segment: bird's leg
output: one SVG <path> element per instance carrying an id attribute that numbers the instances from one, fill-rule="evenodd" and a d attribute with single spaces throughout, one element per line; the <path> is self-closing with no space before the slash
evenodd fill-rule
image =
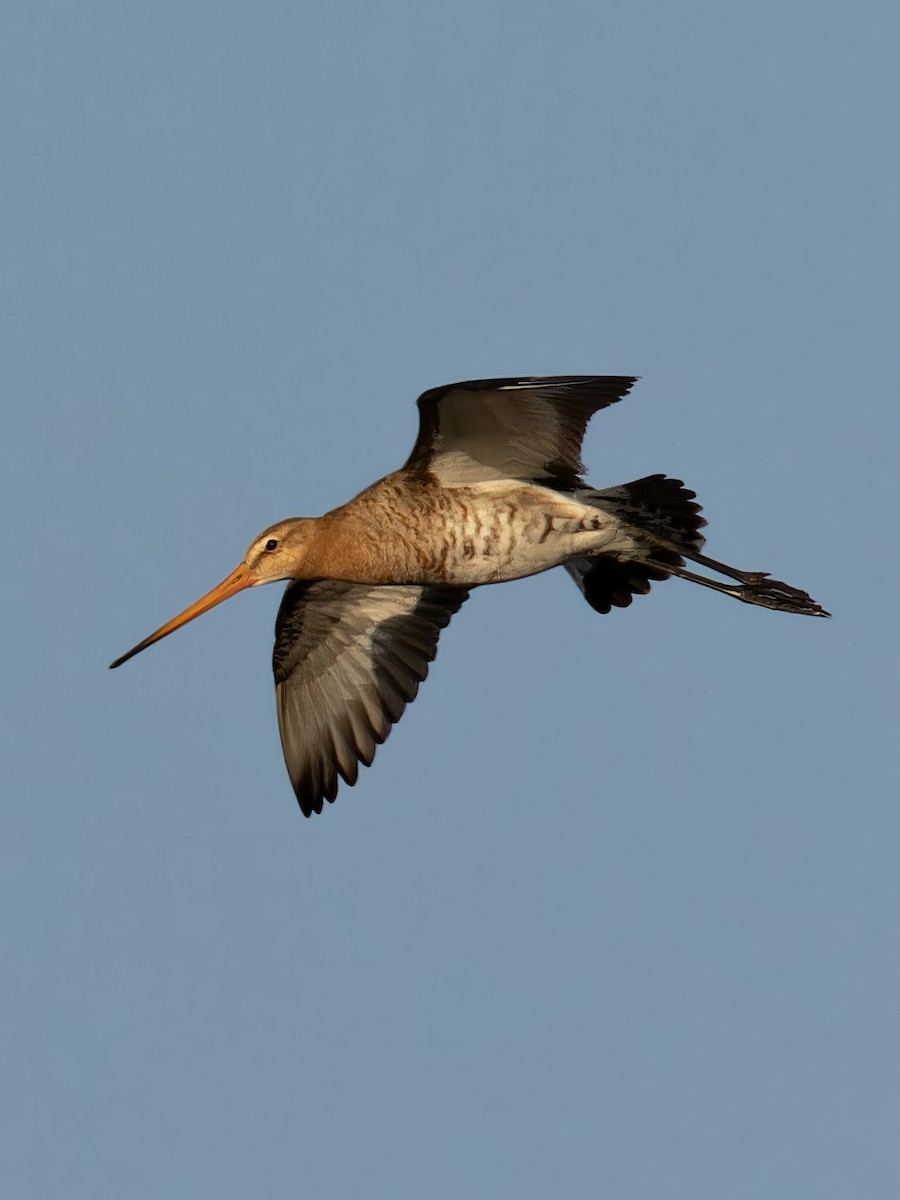
<path id="1" fill-rule="evenodd" d="M 769 578 L 769 573 L 765 572 L 742 571 L 717 561 L 697 552 L 689 555 L 691 561 L 744 584 L 751 585 L 761 584 Z M 796 592 L 798 589 L 789 589 Z M 790 585 L 779 585 L 785 587 Z"/>
<path id="2" fill-rule="evenodd" d="M 669 563 L 658 562 L 659 566 L 679 577 L 733 597 L 743 602 L 776 610 L 805 615 L 824 617 L 831 616 L 807 592 L 779 580 L 773 579 L 765 572 L 740 570 L 643 531 L 643 538 L 660 547 L 736 581 L 740 587 L 713 580 Z"/>
<path id="3" fill-rule="evenodd" d="M 776 610 L 811 616 L 827 617 L 831 615 L 814 601 L 805 591 L 769 577 L 765 572 L 743 572 L 744 584 L 734 585 L 711 579 L 679 567 L 667 564 L 666 569 L 678 577 L 733 597 L 743 602 Z M 728 571 L 734 577 L 741 578 L 736 572 Z"/>

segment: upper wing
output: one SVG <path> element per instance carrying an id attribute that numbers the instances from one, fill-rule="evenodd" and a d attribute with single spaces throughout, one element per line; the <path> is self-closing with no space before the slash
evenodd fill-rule
<path id="1" fill-rule="evenodd" d="M 595 412 L 625 397 L 637 377 L 609 376 L 564 376 L 467 381 L 431 389 L 419 397 L 420 429 L 406 469 L 432 472 L 442 484 L 463 484 L 498 478 L 528 479 L 568 487 L 577 486 L 584 468 L 580 460 L 581 445 L 588 420 Z"/>
<path id="2" fill-rule="evenodd" d="M 278 615 L 273 660 L 279 728 L 287 768 L 303 814 L 321 813 L 324 800 L 335 801 L 339 774 L 350 786 L 357 781 L 359 761 L 370 766 L 375 752 L 414 697 L 436 653 L 439 634 L 469 595 L 464 589 L 434 586 L 370 586 L 329 581 L 295 582 L 286 589 Z"/>

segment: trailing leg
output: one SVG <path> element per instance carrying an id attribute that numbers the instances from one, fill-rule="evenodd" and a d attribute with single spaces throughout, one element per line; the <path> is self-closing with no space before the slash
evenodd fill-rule
<path id="1" fill-rule="evenodd" d="M 778 580 L 772 579 L 764 572 L 741 572 L 723 565 L 712 566 L 712 560 L 704 560 L 705 564 L 732 578 L 744 581 L 738 586 L 718 581 L 675 566 L 669 568 L 672 575 L 733 597 L 745 603 L 800 615 L 827 617 L 831 615 L 816 602 L 804 591 Z"/>

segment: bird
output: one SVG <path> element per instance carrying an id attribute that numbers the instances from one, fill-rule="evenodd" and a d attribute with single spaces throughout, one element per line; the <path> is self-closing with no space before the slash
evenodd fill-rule
<path id="1" fill-rule="evenodd" d="M 439 635 L 476 588 L 512 581 L 559 567 L 569 574 L 592 609 L 605 615 L 674 576 L 758 607 L 819 618 L 830 615 L 804 591 L 760 572 L 739 570 L 703 555 L 705 521 L 695 495 L 681 480 L 657 474 L 598 491 L 587 482 L 580 452 L 588 421 L 597 412 L 625 398 L 637 376 L 573 375 L 470 380 L 431 388 L 418 397 L 419 430 L 406 464 L 323 516 L 287 518 L 265 529 L 250 545 L 239 565 L 221 583 L 111 664 L 113 669 L 211 608 L 248 587 L 288 580 L 276 621 L 273 657 L 278 724 L 286 766 L 300 809 L 308 817 L 336 799 L 340 778 L 351 787 L 415 696 L 436 655 Z M 715 579 L 687 568 L 687 562 L 725 578 Z"/>

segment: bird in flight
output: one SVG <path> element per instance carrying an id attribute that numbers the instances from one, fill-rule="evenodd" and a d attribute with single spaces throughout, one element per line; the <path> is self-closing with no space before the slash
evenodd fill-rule
<path id="1" fill-rule="evenodd" d="M 658 474 L 599 491 L 586 482 L 580 456 L 586 425 L 593 414 L 625 397 L 637 379 L 629 376 L 556 376 L 465 381 L 428 390 L 418 399 L 419 433 L 406 465 L 322 517 L 285 519 L 263 531 L 252 543 L 237 568 L 216 587 L 110 665 L 115 667 L 244 588 L 289 579 L 276 621 L 273 661 L 279 729 L 287 769 L 302 812 L 308 817 L 336 798 L 339 777 L 351 786 L 415 696 L 435 656 L 440 633 L 475 587 L 506 582 L 563 566 L 596 612 L 627 606 L 654 583 L 676 576 L 752 605 L 821 618 L 829 615 L 804 591 L 754 571 L 741 571 L 702 555 L 704 518 L 692 492 L 679 480 Z M 715 579 L 686 568 L 686 560 L 725 578 Z"/>

